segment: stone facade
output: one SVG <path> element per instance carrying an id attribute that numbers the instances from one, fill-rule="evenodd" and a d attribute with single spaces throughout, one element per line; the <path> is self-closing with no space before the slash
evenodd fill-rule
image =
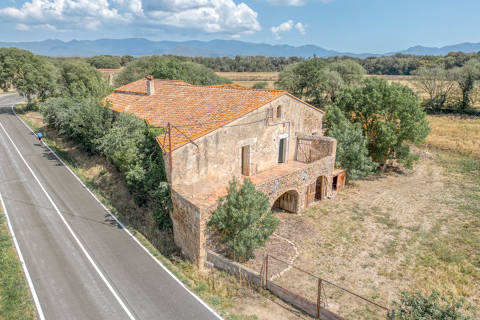
<path id="1" fill-rule="evenodd" d="M 184 254 L 195 261 L 202 268 L 206 258 L 206 224 L 211 214 L 217 206 L 219 196 L 225 195 L 228 182 L 234 177 L 239 179 L 250 178 L 257 188 L 268 195 L 272 206 L 277 206 L 292 212 L 301 212 L 317 197 L 319 176 L 324 184 L 323 192 L 326 196 L 331 194 L 331 180 L 335 161 L 336 143 L 334 139 L 322 136 L 322 124 L 323 112 L 288 95 L 285 95 L 173 151 L 171 155 L 165 153 L 165 162 L 172 191 L 173 211 L 171 215 L 173 221 L 175 242 L 182 250 Z M 172 160 L 172 167 L 169 162 L 170 155 Z"/>

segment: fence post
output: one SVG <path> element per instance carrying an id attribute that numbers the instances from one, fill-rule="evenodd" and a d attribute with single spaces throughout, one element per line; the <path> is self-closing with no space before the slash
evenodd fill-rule
<path id="1" fill-rule="evenodd" d="M 322 279 L 318 279 L 318 283 L 317 300 L 317 304 L 316 309 L 317 319 L 320 319 L 321 300 L 322 283 Z"/>

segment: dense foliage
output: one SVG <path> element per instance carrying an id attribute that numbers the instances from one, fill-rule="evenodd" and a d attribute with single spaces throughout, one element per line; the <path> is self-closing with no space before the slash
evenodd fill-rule
<path id="1" fill-rule="evenodd" d="M 390 75 L 411 75 L 421 67 L 440 67 L 448 70 L 457 67 L 462 67 L 467 62 L 471 60 L 480 60 L 480 53 L 452 52 L 444 56 L 415 55 L 409 54 L 397 54 L 389 56 L 373 57 L 368 57 L 363 59 L 344 56 L 340 57 L 319 58 L 328 64 L 340 61 L 353 61 L 359 64 L 365 69 L 367 74 Z M 291 57 L 287 58 L 283 57 L 247 56 L 238 56 L 234 58 L 222 57 L 211 58 L 207 57 L 179 57 L 186 61 L 192 61 L 207 66 L 215 71 L 224 72 L 279 72 L 284 70 L 286 66 L 309 59 L 301 57 Z"/>
<path id="2" fill-rule="evenodd" d="M 115 81 L 117 86 L 120 86 L 135 81 L 148 75 L 152 75 L 156 78 L 161 79 L 169 79 L 182 80 L 191 84 L 208 85 L 213 85 L 217 84 L 230 83 L 230 81 L 219 76 L 210 69 L 202 65 L 186 61 L 173 57 L 153 55 L 154 56 L 143 57 L 130 62 L 119 74 Z"/>
<path id="3" fill-rule="evenodd" d="M 48 96 L 56 94 L 57 69 L 46 58 L 34 55 L 31 52 L 14 48 L 0 48 L 0 89 L 8 89 L 12 86 L 16 88 L 18 92 L 26 97 L 29 103 L 34 96 L 38 96 L 42 100 L 46 99 Z"/>
<path id="4" fill-rule="evenodd" d="M 43 103 L 41 109 L 48 124 L 58 130 L 59 134 L 66 136 L 78 143 L 88 152 L 92 154 L 99 152 L 102 139 L 111 127 L 113 122 L 113 114 L 111 110 L 104 107 L 103 103 L 97 99 L 92 97 L 78 99 L 66 98 L 52 98 Z"/>
<path id="5" fill-rule="evenodd" d="M 233 179 L 229 185 L 227 197 L 220 198 L 220 203 L 209 220 L 208 225 L 219 233 L 222 242 L 227 244 L 233 253 L 234 257 L 245 258 L 251 256 L 253 250 L 264 245 L 279 223 L 278 219 L 271 210 L 268 196 L 257 190 L 249 179 L 245 179 L 243 184 L 239 185 L 237 180 Z"/>
<path id="6" fill-rule="evenodd" d="M 357 63 L 351 60 L 339 61 L 328 64 L 322 59 L 318 58 L 313 58 L 287 66 L 279 75 L 279 79 L 276 84 L 278 88 L 286 90 L 298 97 L 315 105 L 322 106 L 326 104 L 335 102 L 338 94 L 345 86 L 358 84 L 364 76 L 365 70 Z"/>
<path id="7" fill-rule="evenodd" d="M 402 292 L 400 299 L 400 302 L 394 303 L 395 317 L 392 319 L 399 320 L 409 320 L 413 319 L 432 320 L 471 320 L 475 319 L 473 315 L 469 314 L 469 306 L 466 306 L 464 300 L 457 300 L 443 296 L 436 292 L 434 292 L 429 296 L 425 296 L 416 290 L 414 293 Z"/>
<path id="8" fill-rule="evenodd" d="M 91 97 L 77 97 L 51 98 L 41 105 L 41 109 L 49 126 L 54 127 L 60 134 L 73 140 L 83 147 L 87 152 L 101 154 L 111 161 L 125 177 L 126 182 L 138 205 L 147 206 L 152 209 L 159 228 L 171 227 L 168 211 L 170 206 L 169 191 L 165 175 L 162 152 L 155 138 L 162 133 L 162 129 L 152 127 L 133 115 L 123 113 L 117 116 L 97 98 Z"/>
<path id="9" fill-rule="evenodd" d="M 102 76 L 102 74 L 93 67 L 86 63 L 81 61 L 66 61 L 60 65 L 60 76 L 58 85 L 63 96 L 67 95 L 71 97 L 95 97 L 100 98 L 104 97 L 112 91 L 112 89 L 107 82 Z"/>
<path id="10" fill-rule="evenodd" d="M 377 78 L 365 78 L 360 86 L 352 86 L 344 88 L 335 103 L 344 113 L 350 122 L 359 124 L 368 140 L 369 155 L 378 163 L 383 164 L 389 160 L 408 157 L 409 151 L 406 143 L 418 143 L 423 141 L 427 136 L 430 130 L 424 109 L 411 89 L 406 86 L 396 83 L 389 84 L 385 80 Z"/>
<path id="11" fill-rule="evenodd" d="M 349 122 L 342 111 L 336 106 L 330 106 L 326 108 L 325 118 L 326 128 L 326 135 L 337 139 L 337 147 L 336 158 L 337 166 L 347 169 L 348 174 L 347 177 L 348 180 L 354 180 L 362 177 L 374 171 L 375 166 L 369 154 L 368 147 L 368 140 L 363 134 L 361 126 L 357 123 L 353 124 Z"/>
<path id="12" fill-rule="evenodd" d="M 218 57 L 214 58 L 210 57 L 202 57 L 182 58 L 182 59 L 201 64 L 209 68 L 219 72 L 278 72 L 283 70 L 285 66 L 305 60 L 304 58 L 296 57 L 291 57 L 287 58 L 283 57 L 248 56 L 236 56 L 235 58 L 223 57 Z"/>
<path id="13" fill-rule="evenodd" d="M 86 59 L 86 62 L 98 69 L 119 69 L 121 66 L 122 58 L 118 56 L 104 55 L 97 55 L 99 56 L 94 56 Z"/>

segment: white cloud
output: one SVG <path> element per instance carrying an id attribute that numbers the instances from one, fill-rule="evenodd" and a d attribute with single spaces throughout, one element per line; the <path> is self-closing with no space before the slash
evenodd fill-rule
<path id="1" fill-rule="evenodd" d="M 21 8 L 11 7 L 0 9 L 0 18 L 15 23 L 18 30 L 27 30 L 32 28 L 51 27 L 61 30 L 88 29 L 95 30 L 107 25 L 131 25 L 136 27 L 157 28 L 161 27 L 200 30 L 209 33 L 223 33 L 234 35 L 253 33 L 261 29 L 258 19 L 258 13 L 242 2 L 238 4 L 231 0 L 32 0 L 23 4 Z"/>
<path id="2" fill-rule="evenodd" d="M 295 25 L 293 20 L 289 20 L 287 21 L 280 24 L 281 25 L 271 27 L 270 30 L 274 35 L 276 39 L 281 39 L 281 33 L 291 31 L 294 27 L 300 34 L 304 35 L 305 33 L 305 28 L 306 26 L 300 22 L 297 22 Z"/>
<path id="3" fill-rule="evenodd" d="M 317 2 L 326 3 L 334 1 L 335 0 L 266 0 L 270 3 L 275 5 L 288 6 L 302 6 L 306 4 L 308 2 Z"/>
<path id="4" fill-rule="evenodd" d="M 304 35 L 306 32 L 305 27 L 306 29 L 306 26 L 300 22 L 298 22 L 295 24 L 295 28 L 297 29 L 300 34 Z"/>

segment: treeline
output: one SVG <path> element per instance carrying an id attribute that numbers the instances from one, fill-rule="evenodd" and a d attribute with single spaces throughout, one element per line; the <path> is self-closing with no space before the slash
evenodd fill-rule
<path id="1" fill-rule="evenodd" d="M 447 70 L 464 66 L 469 60 L 480 60 L 480 53 L 452 52 L 444 56 L 415 55 L 407 54 L 396 54 L 391 56 L 369 57 L 363 59 L 344 56 L 340 57 L 319 58 L 329 64 L 337 61 L 352 60 L 358 63 L 365 69 L 367 74 L 384 75 L 412 75 L 419 69 L 423 67 L 440 67 Z M 236 56 L 235 58 L 223 57 L 187 57 L 167 55 L 163 57 L 175 58 L 179 61 L 187 61 L 203 65 L 217 72 L 278 72 L 283 71 L 286 66 L 307 60 L 309 58 L 297 57 L 289 57 L 243 56 Z M 122 56 L 101 55 L 88 58 L 79 58 L 97 68 L 117 69 L 125 66 L 130 62 L 136 59 L 132 56 L 126 55 Z M 57 59 L 66 59 L 64 58 L 54 58 Z"/>
<path id="2" fill-rule="evenodd" d="M 326 62 L 327 64 L 339 61 L 351 60 L 356 62 L 364 68 L 367 74 L 386 75 L 412 75 L 417 70 L 422 67 L 441 67 L 445 69 L 451 69 L 457 67 L 461 67 L 471 60 L 480 60 L 480 53 L 474 53 L 452 52 L 445 56 L 422 56 L 406 54 L 398 54 L 390 56 L 374 57 L 370 57 L 362 59 L 343 56 L 341 57 L 317 58 Z M 215 58 L 202 57 L 182 58 L 198 63 L 202 64 L 218 72 L 278 72 L 283 71 L 286 66 L 307 60 L 309 60 L 301 57 L 291 57 L 287 58 L 283 57 L 245 56 L 238 56 L 234 58 L 221 57 Z"/>

